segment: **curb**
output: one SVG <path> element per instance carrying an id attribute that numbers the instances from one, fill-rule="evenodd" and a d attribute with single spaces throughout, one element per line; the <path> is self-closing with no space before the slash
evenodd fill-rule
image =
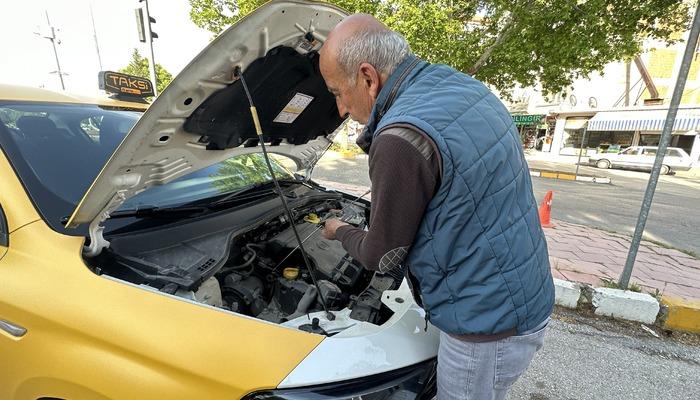
<path id="1" fill-rule="evenodd" d="M 577 176 L 571 173 L 558 171 L 538 170 L 530 169 L 530 175 L 532 176 L 544 178 L 555 179 L 567 180 L 572 181 L 579 181 L 591 183 L 607 184 L 611 184 L 611 177 L 599 177 L 579 175 Z"/>
<path id="2" fill-rule="evenodd" d="M 595 314 L 624 320 L 640 322 L 650 325 L 656 325 L 664 329 L 700 334 L 700 301 L 683 299 L 664 296 L 660 302 L 654 297 L 648 294 L 616 289 L 594 287 L 588 284 L 568 281 L 553 278 L 555 289 L 555 304 L 566 308 L 575 309 L 581 304 L 591 305 Z"/>
<path id="3" fill-rule="evenodd" d="M 700 301 L 687 300 L 679 298 L 663 296 L 662 301 L 667 310 L 667 315 L 663 325 L 664 328 L 695 333 L 700 333 Z"/>

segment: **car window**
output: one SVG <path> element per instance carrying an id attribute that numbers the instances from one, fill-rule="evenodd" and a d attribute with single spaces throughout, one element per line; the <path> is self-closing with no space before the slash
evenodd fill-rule
<path id="1" fill-rule="evenodd" d="M 657 149 L 655 148 L 646 148 L 642 149 L 642 155 L 651 156 L 655 156 L 657 153 Z"/>
<path id="2" fill-rule="evenodd" d="M 630 147 L 624 150 L 619 153 L 621 155 L 631 155 L 636 154 L 637 149 L 635 148 Z"/>
<path id="3" fill-rule="evenodd" d="M 122 205 L 120 209 L 132 209 L 147 206 L 157 206 L 162 207 L 188 203 L 236 191 L 249 186 L 270 181 L 272 179 L 262 153 L 252 153 L 238 155 L 203 169 L 181 177 L 165 185 L 154 187 L 130 199 Z M 270 159 L 276 179 L 288 179 L 293 177 L 293 173 L 284 167 L 278 160 L 285 157 L 276 155 Z"/>
<path id="4" fill-rule="evenodd" d="M 8 156 L 39 212 L 53 229 L 65 234 L 82 235 L 84 227 L 79 230 L 66 230 L 61 223 L 71 214 L 108 159 L 138 119 L 141 113 L 91 105 L 72 104 L 0 102 L 0 145 Z M 181 177 L 173 182 L 147 190 L 132 199 L 136 204 L 145 204 L 149 206 L 167 206 L 219 195 L 271 179 L 267 166 L 259 152 L 236 157 Z M 293 174 L 271 156 L 276 176 L 280 178 L 289 178 Z"/>
<path id="5" fill-rule="evenodd" d="M 677 157 L 682 157 L 682 154 L 676 149 L 667 149 L 666 154 L 666 156 Z"/>

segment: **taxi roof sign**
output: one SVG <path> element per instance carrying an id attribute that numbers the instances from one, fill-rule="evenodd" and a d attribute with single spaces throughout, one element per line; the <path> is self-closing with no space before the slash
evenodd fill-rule
<path id="1" fill-rule="evenodd" d="M 113 93 L 119 97 L 145 98 L 154 96 L 153 84 L 147 79 L 141 77 L 110 71 L 102 71 L 98 73 L 99 88 L 109 93 Z"/>

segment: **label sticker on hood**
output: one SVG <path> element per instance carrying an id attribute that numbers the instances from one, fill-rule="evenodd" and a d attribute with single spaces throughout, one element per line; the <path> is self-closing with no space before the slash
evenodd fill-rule
<path id="1" fill-rule="evenodd" d="M 302 113 L 315 97 L 300 93 L 296 93 L 294 96 L 279 114 L 274 118 L 273 122 L 284 123 L 289 124 L 293 123 L 298 116 Z"/>

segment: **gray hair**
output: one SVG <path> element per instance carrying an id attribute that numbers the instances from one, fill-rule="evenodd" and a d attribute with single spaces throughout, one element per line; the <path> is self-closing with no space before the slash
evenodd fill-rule
<path id="1" fill-rule="evenodd" d="M 338 48 L 337 63 L 353 85 L 355 82 L 357 69 L 362 62 L 370 63 L 380 74 L 390 75 L 398 65 L 410 52 L 409 44 L 401 34 L 387 29 L 380 30 L 374 29 L 365 29 L 357 32 L 348 38 Z"/>

